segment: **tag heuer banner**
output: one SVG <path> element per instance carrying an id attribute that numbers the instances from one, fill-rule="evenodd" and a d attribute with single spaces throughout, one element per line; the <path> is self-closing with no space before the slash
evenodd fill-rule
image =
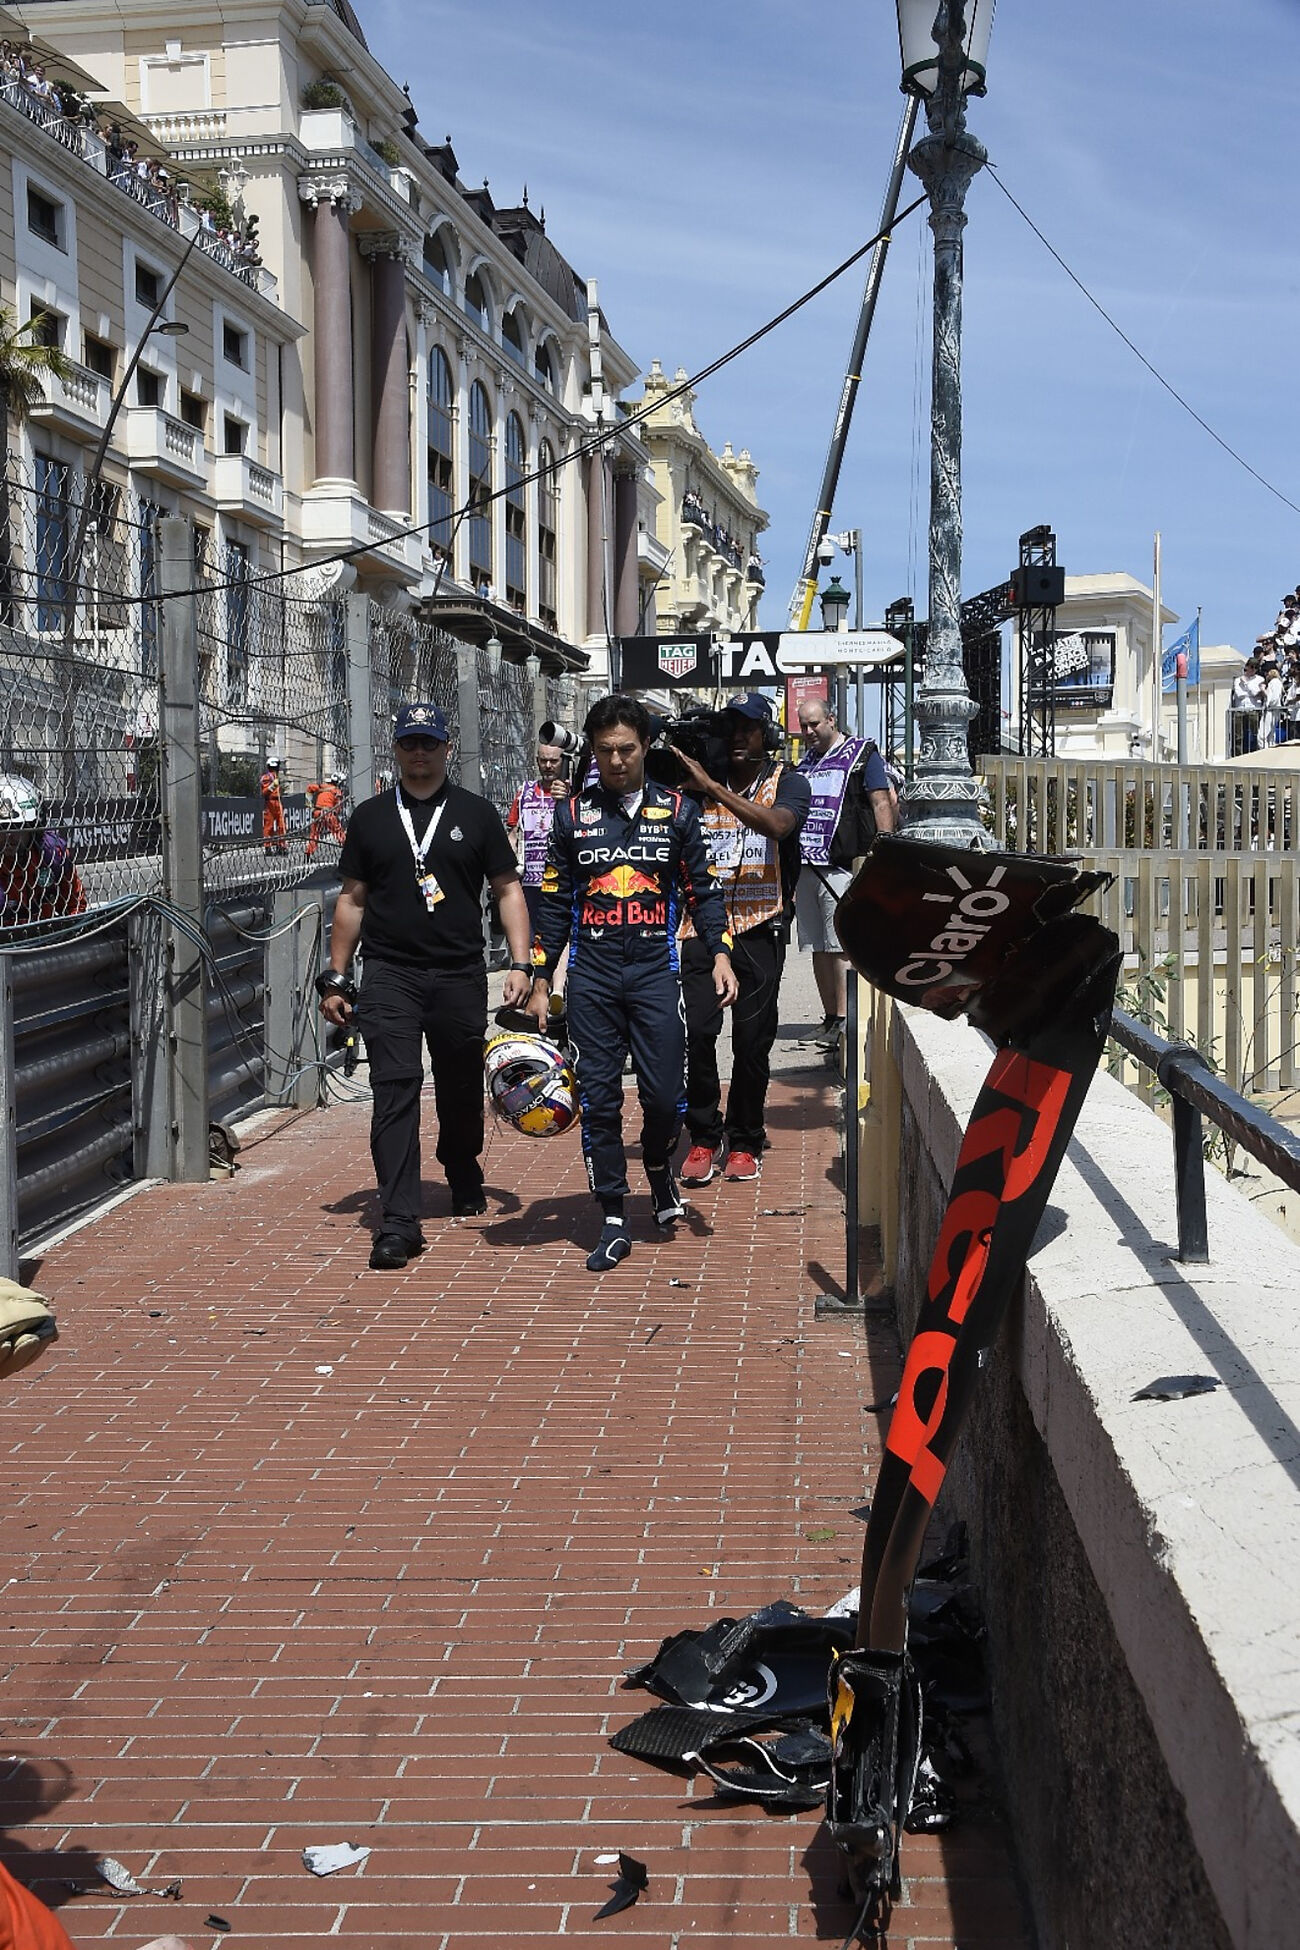
<path id="1" fill-rule="evenodd" d="M 621 684 L 628 691 L 681 687 L 695 690 L 777 684 L 787 673 L 829 666 L 878 668 L 903 657 L 904 644 L 880 628 L 848 632 L 738 632 L 724 639 L 709 633 L 687 633 L 669 637 L 619 637 Z"/>

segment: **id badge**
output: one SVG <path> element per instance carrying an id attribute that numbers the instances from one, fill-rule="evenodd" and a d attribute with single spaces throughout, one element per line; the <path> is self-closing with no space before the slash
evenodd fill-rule
<path id="1" fill-rule="evenodd" d="M 427 910 L 432 912 L 445 895 L 433 874 L 427 873 L 419 877 L 418 885 L 423 896 Z"/>

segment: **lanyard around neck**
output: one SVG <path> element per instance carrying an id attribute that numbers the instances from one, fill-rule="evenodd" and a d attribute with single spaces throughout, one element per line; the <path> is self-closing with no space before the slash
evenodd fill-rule
<path id="1" fill-rule="evenodd" d="M 446 801 L 444 796 L 434 810 L 421 840 L 416 840 L 412 818 L 399 783 L 395 789 L 397 807 L 412 850 L 418 874 L 423 874 L 427 854 L 445 808 Z"/>

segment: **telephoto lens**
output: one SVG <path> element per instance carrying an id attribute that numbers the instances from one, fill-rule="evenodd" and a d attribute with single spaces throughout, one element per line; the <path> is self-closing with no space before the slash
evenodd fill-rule
<path id="1" fill-rule="evenodd" d="M 582 742 L 580 736 L 568 727 L 561 726 L 549 720 L 542 723 L 538 732 L 538 744 L 556 748 L 568 757 L 577 753 Z"/>

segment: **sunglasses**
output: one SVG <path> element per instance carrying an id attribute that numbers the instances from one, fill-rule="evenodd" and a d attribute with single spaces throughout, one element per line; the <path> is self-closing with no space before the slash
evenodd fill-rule
<path id="1" fill-rule="evenodd" d="M 442 739 L 437 739 L 418 734 L 399 737 L 395 741 L 397 748 L 406 753 L 413 753 L 425 748 L 432 749 L 443 743 Z"/>

